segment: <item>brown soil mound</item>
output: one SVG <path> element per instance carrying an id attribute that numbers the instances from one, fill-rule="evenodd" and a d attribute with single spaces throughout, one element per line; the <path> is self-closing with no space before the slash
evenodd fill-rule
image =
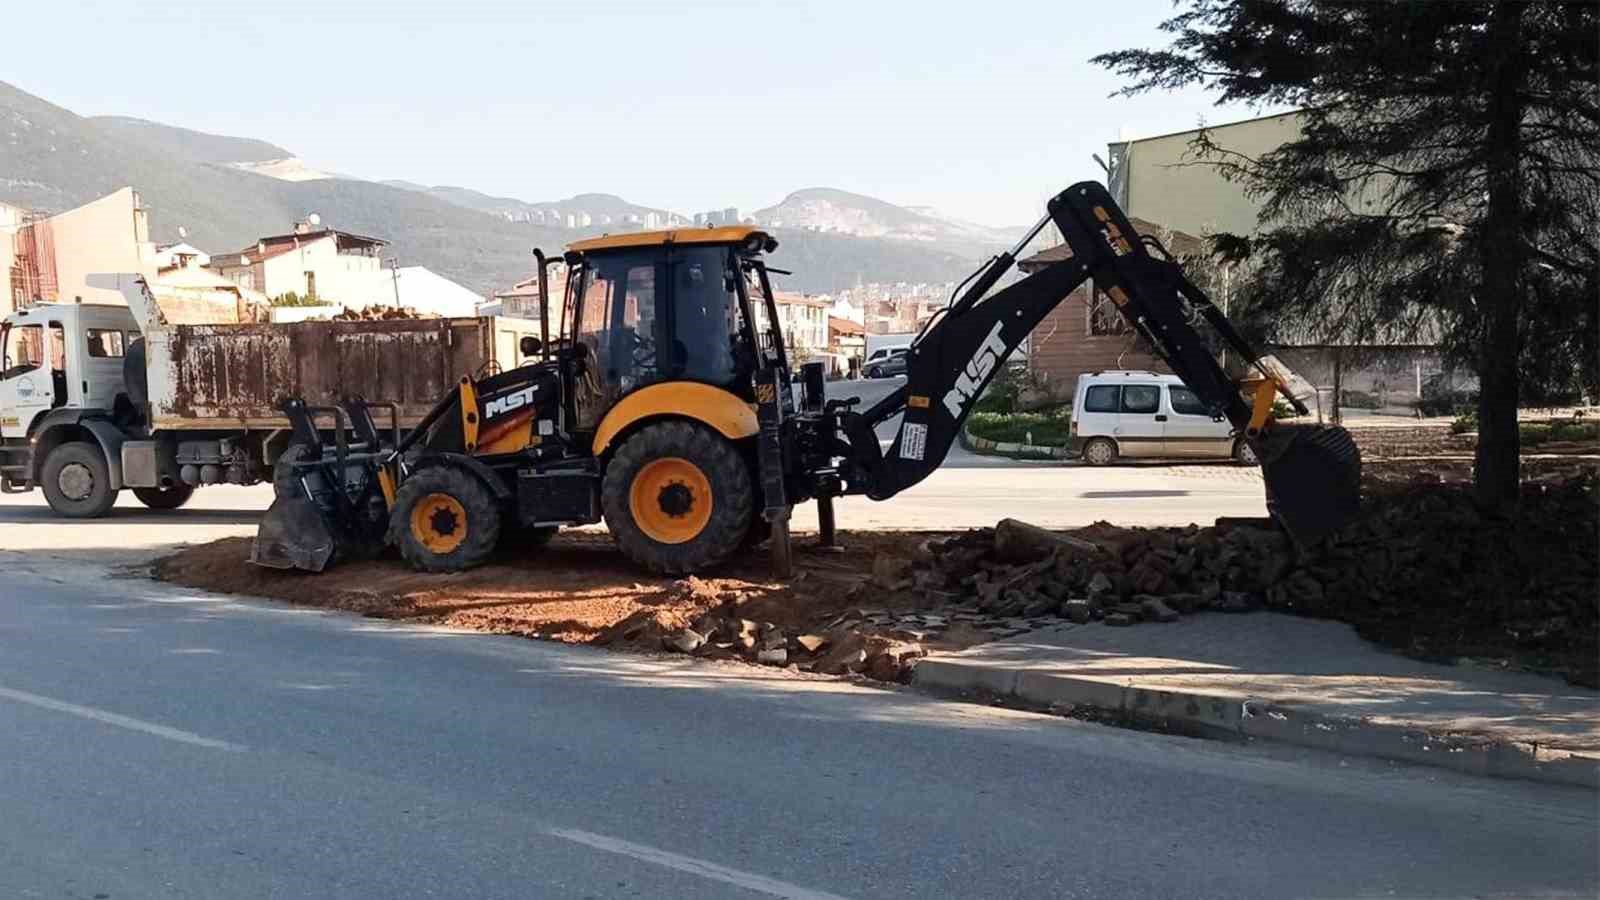
<path id="1" fill-rule="evenodd" d="M 542 549 L 519 558 L 512 556 L 467 572 L 445 575 L 420 575 L 395 558 L 346 563 L 316 575 L 262 568 L 247 563 L 251 539 L 232 538 L 188 548 L 155 563 L 155 574 L 159 579 L 208 590 L 273 598 L 304 605 L 346 610 L 369 616 L 580 643 L 604 643 L 649 650 L 662 650 L 661 638 L 713 611 L 799 633 L 824 627 L 859 605 L 885 606 L 863 591 L 878 556 L 910 556 L 920 543 L 947 533 L 883 532 L 840 532 L 841 551 L 821 551 L 808 536 L 796 536 L 797 578 L 786 583 L 772 580 L 764 548 L 700 577 L 677 579 L 652 577 L 622 557 L 606 533 L 566 531 Z M 905 606 L 916 607 L 918 602 L 904 597 Z"/>

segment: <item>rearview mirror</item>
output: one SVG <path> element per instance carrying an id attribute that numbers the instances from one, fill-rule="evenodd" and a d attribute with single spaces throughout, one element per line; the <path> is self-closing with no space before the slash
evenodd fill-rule
<path id="1" fill-rule="evenodd" d="M 542 341 L 537 336 L 527 335 L 520 338 L 520 350 L 523 356 L 528 357 L 538 354 L 542 349 Z"/>

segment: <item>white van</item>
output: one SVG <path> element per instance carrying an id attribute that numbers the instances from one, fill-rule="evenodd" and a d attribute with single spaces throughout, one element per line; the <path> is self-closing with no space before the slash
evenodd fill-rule
<path id="1" fill-rule="evenodd" d="M 1226 420 L 1214 420 L 1198 397 L 1178 377 L 1143 371 L 1108 371 L 1079 376 L 1071 416 L 1069 446 L 1091 465 L 1108 465 L 1121 458 L 1186 458 L 1234 459 L 1242 464 L 1256 465 L 1255 453 Z"/>

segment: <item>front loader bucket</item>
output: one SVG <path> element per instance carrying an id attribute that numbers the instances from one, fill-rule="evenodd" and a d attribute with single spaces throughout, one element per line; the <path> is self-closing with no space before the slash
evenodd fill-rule
<path id="1" fill-rule="evenodd" d="M 1294 540 L 1303 545 L 1313 544 L 1354 520 L 1359 513 L 1361 464 L 1359 451 L 1349 433 L 1342 426 L 1275 424 L 1253 446 L 1262 465 L 1268 511 L 1285 529 Z"/>
<path id="2" fill-rule="evenodd" d="M 269 508 L 258 528 L 249 559 L 252 564 L 279 569 L 299 569 L 315 573 L 323 571 L 334 557 L 338 543 L 333 530 L 316 504 L 306 498 L 287 496 L 276 499 Z"/>

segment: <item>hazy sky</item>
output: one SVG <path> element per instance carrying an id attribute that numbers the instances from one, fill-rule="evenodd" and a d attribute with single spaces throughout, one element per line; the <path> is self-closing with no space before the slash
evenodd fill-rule
<path id="1" fill-rule="evenodd" d="M 234 3 L 227 0 L 33 0 L 6 4 L 0 79 L 81 114 L 125 114 L 212 132 L 260 138 L 288 148 L 316 167 L 366 178 L 458 185 L 527 200 L 550 200 L 595 190 L 686 213 L 727 206 L 753 211 L 805 186 L 838 187 L 997 226 L 1036 219 L 1045 197 L 1073 181 L 1101 175 L 1090 156 L 1121 136 L 1148 136 L 1249 116 L 1249 108 L 1219 108 L 1199 92 L 1110 99 L 1119 80 L 1087 60 L 1100 51 L 1166 43 L 1155 26 L 1173 11 L 1169 0 L 1013 2 L 817 2 L 539 2 L 535 0 L 343 0 L 315 3 Z"/>

